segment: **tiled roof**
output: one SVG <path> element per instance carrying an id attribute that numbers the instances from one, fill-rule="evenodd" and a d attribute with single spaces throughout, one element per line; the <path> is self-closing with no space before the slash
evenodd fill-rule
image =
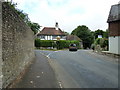
<path id="1" fill-rule="evenodd" d="M 55 27 L 44 27 L 42 31 L 39 31 L 41 32 L 37 35 L 65 35 L 65 33 L 59 28 L 57 31 Z"/>
<path id="2" fill-rule="evenodd" d="M 118 4 L 111 6 L 111 7 L 108 19 L 107 21 L 108 23 L 111 22 L 120 20 L 120 4 Z"/>
<path id="3" fill-rule="evenodd" d="M 66 38 L 66 40 L 77 40 L 81 41 L 81 40 L 78 36 L 74 35 L 68 35 Z"/>

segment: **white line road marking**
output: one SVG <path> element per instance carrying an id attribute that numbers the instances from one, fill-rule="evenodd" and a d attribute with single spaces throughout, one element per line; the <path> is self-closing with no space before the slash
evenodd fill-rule
<path id="1" fill-rule="evenodd" d="M 60 88 L 62 88 L 62 85 L 60 81 L 59 84 Z"/>
<path id="2" fill-rule="evenodd" d="M 78 53 L 76 52 L 69 52 L 72 53 Z"/>
<path id="3" fill-rule="evenodd" d="M 55 53 L 59 51 L 55 51 L 53 52 L 48 54 L 46 57 L 50 59 L 50 55 Z"/>

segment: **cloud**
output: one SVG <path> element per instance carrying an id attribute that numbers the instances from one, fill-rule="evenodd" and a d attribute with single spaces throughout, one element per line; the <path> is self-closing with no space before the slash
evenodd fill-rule
<path id="1" fill-rule="evenodd" d="M 95 30 L 100 29 L 104 30 L 108 28 L 108 27 L 107 23 L 106 23 L 111 6 L 119 2 L 119 0 L 13 0 L 13 1 L 18 3 L 18 8 L 24 10 L 24 12 L 28 13 L 31 21 L 36 22 L 43 26 L 54 26 L 56 20 L 59 24 L 60 28 L 68 32 L 70 32 L 74 29 L 79 25 L 85 25 L 89 27 L 90 29 L 94 31 Z"/>

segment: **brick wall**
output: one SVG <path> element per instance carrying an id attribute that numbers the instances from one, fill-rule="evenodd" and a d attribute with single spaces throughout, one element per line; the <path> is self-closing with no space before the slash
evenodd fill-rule
<path id="1" fill-rule="evenodd" d="M 33 32 L 31 30 L 25 23 L 11 7 L 4 2 L 3 4 L 2 2 L 2 33 L 2 37 L 0 35 L 0 38 L 2 38 L 2 59 L 3 64 L 2 69 L 3 76 L 2 81 L 3 84 L 2 85 L 4 89 L 6 87 L 15 80 L 25 68 L 25 66 L 29 64 L 33 59 L 34 61 L 34 43 Z"/>
<path id="2" fill-rule="evenodd" d="M 118 21 L 110 22 L 109 25 L 109 36 L 120 36 L 120 20 Z"/>

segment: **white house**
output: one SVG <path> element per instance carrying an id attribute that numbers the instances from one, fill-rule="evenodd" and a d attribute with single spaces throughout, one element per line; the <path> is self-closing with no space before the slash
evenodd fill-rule
<path id="1" fill-rule="evenodd" d="M 116 4 L 116 5 L 111 6 L 111 9 L 109 14 L 108 21 L 107 21 L 109 24 L 109 52 L 116 54 L 120 54 L 120 4 Z"/>
<path id="2" fill-rule="evenodd" d="M 66 40 L 66 35 L 59 27 L 57 22 L 56 21 L 55 27 L 44 27 L 37 35 L 37 37 L 41 39 L 42 40 L 59 40 L 57 39 L 62 40 Z"/>

